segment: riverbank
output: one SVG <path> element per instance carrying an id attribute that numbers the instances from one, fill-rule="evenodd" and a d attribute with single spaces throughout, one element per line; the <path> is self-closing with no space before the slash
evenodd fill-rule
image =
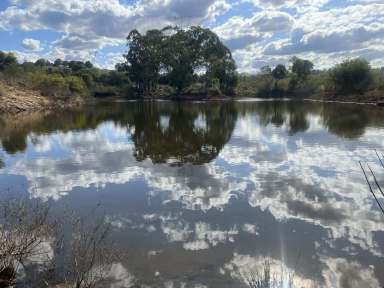
<path id="1" fill-rule="evenodd" d="M 5 85 L 4 83 L 0 83 L 1 87 L 0 96 L 0 114 L 10 114 L 29 113 L 34 112 L 51 110 L 68 108 L 80 106 L 84 104 L 84 100 L 79 97 L 73 97 L 70 99 L 52 97 L 48 97 L 42 96 L 40 92 L 27 88 L 20 86 L 15 86 Z"/>
<path id="2" fill-rule="evenodd" d="M 348 95 L 334 94 L 316 94 L 309 97 L 306 97 L 306 100 L 312 100 L 328 102 L 346 103 L 367 104 L 375 105 L 380 106 L 384 106 L 384 93 L 378 93 L 378 91 L 369 91 L 363 94 L 352 94 Z"/>

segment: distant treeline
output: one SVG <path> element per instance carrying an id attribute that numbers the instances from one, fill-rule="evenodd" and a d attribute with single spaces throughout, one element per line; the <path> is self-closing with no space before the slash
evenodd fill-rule
<path id="1" fill-rule="evenodd" d="M 313 63 L 308 60 L 293 57 L 288 66 L 281 64 L 274 67 L 266 66 L 261 68 L 260 74 L 238 74 L 235 62 L 229 49 L 222 43 L 217 35 L 208 29 L 193 27 L 186 29 L 175 27 L 166 27 L 160 30 L 150 30 L 143 34 L 134 29 L 127 37 L 128 52 L 124 56 L 126 62 L 117 64 L 114 70 L 99 69 L 89 61 L 65 61 L 57 58 L 53 63 L 42 58 L 34 62 L 18 63 L 15 56 L 11 53 L 0 52 L 0 96 L 5 93 L 1 86 L 1 81 L 11 85 L 19 85 L 38 90 L 44 95 L 57 97 L 88 96 L 104 97 L 109 96 L 144 97 L 212 96 L 219 97 L 224 95 L 242 97 L 294 97 L 331 96 L 343 97 L 357 95 L 376 100 L 384 94 L 384 69 L 371 69 L 369 62 L 361 58 L 347 60 L 328 70 L 316 70 Z"/>
<path id="2" fill-rule="evenodd" d="M 349 59 L 327 70 L 315 70 L 314 64 L 308 60 L 301 59 L 297 57 L 292 57 L 288 69 L 285 65 L 280 64 L 273 68 L 269 66 L 262 67 L 260 73 L 255 75 L 243 74 L 239 75 L 239 84 L 236 90 L 236 95 L 244 97 L 259 97 L 263 98 L 286 97 L 310 97 L 319 96 L 328 98 L 347 99 L 353 96 L 366 97 L 368 102 L 369 99 L 376 100 L 384 95 L 384 68 L 378 69 L 373 69 L 368 61 L 360 58 L 353 59 Z"/>
<path id="3" fill-rule="evenodd" d="M 21 64 L 18 63 L 15 56 L 11 53 L 5 53 L 0 51 L 0 79 L 10 85 L 17 85 L 38 90 L 45 96 L 60 97 L 83 96 L 81 97 L 92 96 L 103 96 L 126 95 L 131 87 L 131 83 L 127 74 L 122 72 L 101 69 L 94 67 L 91 62 L 71 61 L 64 61 L 60 59 L 55 60 L 53 63 L 44 59 L 40 59 L 35 62 L 25 62 Z"/>

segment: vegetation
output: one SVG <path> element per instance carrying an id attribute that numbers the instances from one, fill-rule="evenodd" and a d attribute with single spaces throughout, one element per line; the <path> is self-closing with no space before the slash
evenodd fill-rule
<path id="1" fill-rule="evenodd" d="M 379 101 L 383 95 L 384 87 L 384 69 L 373 69 L 367 61 L 359 58 L 345 61 L 328 70 L 321 71 L 315 70 L 312 62 L 294 56 L 290 61 L 290 65 L 288 69 L 282 64 L 277 65 L 274 69 L 268 66 L 262 67 L 260 73 L 255 75 L 240 75 L 239 80 L 239 84 L 236 90 L 237 96 L 269 98 L 270 97 L 285 97 L 296 98 L 305 97 L 310 98 L 317 97 L 354 100 L 361 101 Z M 355 99 L 357 94 L 361 97 Z"/>
<path id="2" fill-rule="evenodd" d="M 6 92 L 2 84 L 0 82 L 0 97 L 7 95 L 6 94 Z"/>
<path id="3" fill-rule="evenodd" d="M 185 30 L 177 27 L 167 27 L 161 30 L 150 30 L 144 36 L 136 30 L 131 31 L 127 39 L 129 50 L 125 57 L 127 62 L 118 66 L 118 70 L 127 71 L 130 78 L 134 83 L 137 92 L 144 95 L 150 95 L 155 92 L 159 84 L 168 85 L 175 89 L 178 95 L 185 93 L 192 93 L 191 85 L 198 86 L 204 89 L 198 89 L 198 93 L 202 93 L 215 92 L 219 94 L 223 93 L 228 95 L 232 95 L 237 82 L 236 66 L 230 51 L 220 40 L 217 35 L 208 29 L 204 29 L 200 27 L 191 27 Z"/>
<path id="4" fill-rule="evenodd" d="M 129 79 L 125 72 L 121 72 L 108 70 L 99 69 L 93 66 L 89 61 L 85 62 L 77 61 L 65 61 L 58 59 L 52 63 L 44 59 L 40 59 L 33 63 L 31 62 L 17 63 L 16 58 L 13 54 L 0 52 L 0 80 L 9 85 L 16 85 L 33 89 L 40 91 L 42 95 L 52 97 L 66 97 L 64 98 L 94 96 L 98 97 L 111 96 L 126 96 L 131 86 Z"/>
<path id="5" fill-rule="evenodd" d="M 315 70 L 314 64 L 308 60 L 292 56 L 287 66 L 281 63 L 274 67 L 266 66 L 261 68 L 260 73 L 251 75 L 237 73 L 235 62 L 230 51 L 211 30 L 193 26 L 186 29 L 169 26 L 159 30 L 150 30 L 143 34 L 136 30 L 132 30 L 127 37 L 128 52 L 124 55 L 126 62 L 117 64 L 114 70 L 99 69 L 89 61 L 68 61 L 57 59 L 52 63 L 45 59 L 40 59 L 35 62 L 26 62 L 19 64 L 13 54 L 0 52 L 0 81 L 9 85 L 19 85 L 40 91 L 42 95 L 50 97 L 60 97 L 64 98 L 93 96 L 97 97 L 120 96 L 133 98 L 142 97 L 181 97 L 189 99 L 224 96 L 275 98 L 287 97 L 294 98 L 319 98 L 365 102 L 382 101 L 384 90 L 384 69 L 373 69 L 365 59 L 349 59 L 328 70 Z M 0 96 L 4 94 L 4 90 L 0 85 Z"/>
<path id="6" fill-rule="evenodd" d="M 331 70 L 329 74 L 330 80 L 330 84 L 332 85 L 332 89 L 338 93 L 345 94 L 357 93 L 362 94 L 367 91 L 373 83 L 373 77 L 372 70 L 369 63 L 363 59 L 356 59 L 352 60 L 347 60 L 342 63 L 337 65 Z"/>
<path id="7" fill-rule="evenodd" d="M 50 211 L 50 207 L 45 204 L 39 204 L 32 201 L 18 198 L 10 198 L 2 194 L 0 205 L 1 212 L 0 217 L 0 287 L 30 287 L 59 287 L 92 288 L 105 279 L 110 266 L 118 259 L 109 242 L 109 225 L 102 219 L 98 220 L 92 219 L 92 224 L 73 216 L 69 217 L 69 223 L 55 218 Z M 64 226 L 68 234 L 63 234 Z"/>

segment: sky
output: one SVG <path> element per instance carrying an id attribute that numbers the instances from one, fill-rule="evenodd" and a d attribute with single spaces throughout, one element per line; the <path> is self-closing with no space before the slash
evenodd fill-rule
<path id="1" fill-rule="evenodd" d="M 216 32 L 232 52 L 240 72 L 255 73 L 264 65 L 274 66 L 279 63 L 287 63 L 293 55 L 313 61 L 317 69 L 325 69 L 348 58 L 362 57 L 370 61 L 373 67 L 384 67 L 384 0 L 220 0 L 27 0 L 0 0 L 0 50 L 12 52 L 18 56 L 19 61 L 33 61 L 43 57 L 52 61 L 58 58 L 69 60 L 88 60 L 103 68 L 113 68 L 116 63 L 123 61 L 122 55 L 127 50 L 125 38 L 133 28 L 143 32 L 149 29 L 158 29 L 168 25 L 178 25 L 185 27 L 192 25 L 200 25 L 211 29 Z"/>

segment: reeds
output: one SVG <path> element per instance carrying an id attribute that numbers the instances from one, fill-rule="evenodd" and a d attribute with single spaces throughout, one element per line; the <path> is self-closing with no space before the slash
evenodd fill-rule
<path id="1" fill-rule="evenodd" d="M 369 164 L 365 164 L 368 169 L 364 168 L 364 166 L 360 160 L 359 162 L 360 166 L 362 170 L 366 181 L 369 188 L 370 192 L 374 198 L 380 209 L 383 215 L 384 215 L 384 205 L 380 199 L 379 200 L 380 194 L 384 199 L 384 193 L 383 189 L 376 176 Z M 384 168 L 384 156 L 382 153 L 380 156 L 376 149 L 375 153 L 382 167 Z M 368 176 L 370 173 L 371 177 L 372 175 L 373 183 L 370 181 Z"/>

